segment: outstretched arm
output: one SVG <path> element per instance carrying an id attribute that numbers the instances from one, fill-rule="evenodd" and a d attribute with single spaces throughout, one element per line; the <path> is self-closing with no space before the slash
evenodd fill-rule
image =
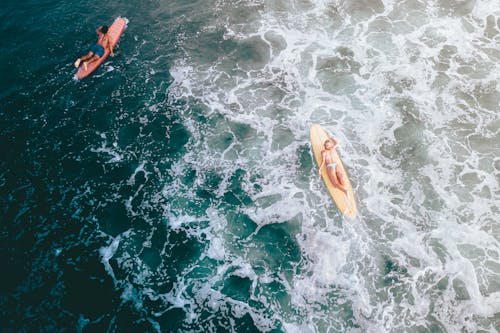
<path id="1" fill-rule="evenodd" d="M 113 47 L 113 46 L 108 36 L 107 41 L 107 47 L 109 48 L 111 56 L 114 56 Z"/>
<path id="2" fill-rule="evenodd" d="M 100 26 L 96 29 L 95 33 L 96 31 L 96 34 L 100 36 L 101 34 L 102 36 L 102 34 L 101 30 L 102 26 Z"/>
<path id="3" fill-rule="evenodd" d="M 325 164 L 325 156 L 324 152 L 321 153 L 322 157 L 322 162 L 320 166 L 319 167 L 318 172 L 320 176 L 321 174 L 321 170 L 322 168 Z"/>

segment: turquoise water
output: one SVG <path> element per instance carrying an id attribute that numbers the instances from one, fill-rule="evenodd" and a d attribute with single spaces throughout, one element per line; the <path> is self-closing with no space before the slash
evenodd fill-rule
<path id="1" fill-rule="evenodd" d="M 0 56 L 0 144 L 1 252 L 5 271 L 0 287 L 1 331 L 13 332 L 496 332 L 500 330 L 500 138 L 499 123 L 500 6 L 497 1 L 277 1 L 220 1 L 74 2 L 36 1 L 20 3 L 7 0 L 0 10 L 2 49 Z M 343 219 L 318 176 L 309 143 L 308 128 L 318 122 L 341 140 L 340 152 L 356 192 L 359 214 L 353 221 Z M 95 40 L 94 28 L 118 17 L 130 20 L 116 51 L 91 77 L 77 82 L 72 64 Z"/>

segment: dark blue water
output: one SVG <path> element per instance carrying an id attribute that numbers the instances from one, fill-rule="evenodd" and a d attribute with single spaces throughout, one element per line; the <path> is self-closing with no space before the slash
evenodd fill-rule
<path id="1" fill-rule="evenodd" d="M 153 331 L 153 325 L 147 319 L 155 304 L 145 304 L 143 309 L 121 299 L 121 289 L 106 272 L 100 258 L 99 250 L 112 237 L 132 228 L 144 230 L 145 221 L 157 221 L 158 234 L 148 251 L 137 249 L 133 255 L 149 258 L 153 262 L 158 262 L 158 251 L 166 241 L 160 207 L 140 207 L 141 203 L 148 200 L 148 194 L 157 192 L 171 181 L 166 174 L 161 180 L 152 169 L 167 170 L 183 151 L 189 135 L 180 123 L 174 107 L 168 101 L 167 90 L 170 83 L 169 64 L 176 52 L 175 37 L 184 28 L 171 19 L 191 9 L 158 8 L 158 3 L 136 5 L 119 2 L 94 3 L 90 2 L 37 1 L 23 2 L 7 1 L 2 3 L 0 28 L 2 40 L 0 88 L 1 120 L 1 183 L 0 191 L 2 228 L 0 243 L 4 275 L 0 288 L 1 330 L 14 332 L 27 331 L 51 332 L 72 331 L 85 326 L 85 331 Z M 101 24 L 109 24 L 120 15 L 133 21 L 120 42 L 116 57 L 109 60 L 91 77 L 81 82 L 74 81 L 72 61 L 85 52 L 88 46 L 95 41 L 94 29 Z M 108 163 L 109 156 L 92 152 L 104 145 L 105 136 L 122 152 L 119 164 Z M 176 272 L 170 272 L 161 281 L 161 288 L 169 289 Z M 144 160 L 155 161 L 133 176 L 134 183 L 125 183 Z M 140 188 L 143 192 L 130 202 L 130 209 L 123 202 Z M 181 323 L 182 319 L 175 315 L 168 327 Z M 179 242 L 186 235 L 178 234 Z M 129 211 L 134 211 L 137 216 L 130 216 Z"/>
<path id="2" fill-rule="evenodd" d="M 500 326 L 498 153 L 500 9 L 496 1 L 402 1 L 206 1 L 78 2 L 6 0 L 0 8 L 0 197 L 2 278 L 0 285 L 0 332 L 495 332 Z M 341 139 L 340 151 L 356 192 L 360 216 L 347 222 L 335 207 L 318 176 L 309 146 L 308 127 L 317 121 Z M 115 51 L 92 76 L 77 82 L 73 63 L 96 40 L 95 29 L 121 16 L 130 21 Z"/>

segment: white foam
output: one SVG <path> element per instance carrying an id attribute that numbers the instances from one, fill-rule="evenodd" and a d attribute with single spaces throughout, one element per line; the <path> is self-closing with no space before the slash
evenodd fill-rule
<path id="1" fill-rule="evenodd" d="M 181 100 L 187 104 L 177 110 L 190 135 L 189 151 L 173 163 L 169 173 L 174 180 L 161 191 L 166 198 L 180 196 L 187 201 L 197 201 L 196 189 L 211 190 L 210 207 L 200 217 L 183 211 L 185 203 L 164 205 L 169 230 L 184 231 L 207 246 L 200 258 L 217 261 L 217 271 L 205 281 L 181 277 L 166 299 L 187 312 L 187 320 L 194 323 L 203 307 L 239 318 L 248 312 L 257 327 L 264 331 L 273 327 L 272 320 L 279 320 L 287 332 L 345 331 L 358 332 L 403 331 L 438 323 L 450 331 L 490 329 L 493 315 L 498 311 L 497 292 L 490 288 L 499 274 L 482 268 L 487 260 L 499 263 L 498 242 L 493 234 L 498 203 L 496 175 L 484 167 L 485 161 L 499 154 L 498 147 L 474 148 L 474 135 L 487 140 L 486 130 L 498 116 L 480 101 L 484 85 L 498 78 L 498 63 L 492 62 L 484 47 L 498 47 L 498 40 L 484 40 L 483 20 L 500 9 L 494 1 L 475 2 L 471 12 L 463 17 L 441 15 L 442 9 L 430 3 L 385 1 L 383 8 L 357 8 L 355 3 L 325 1 L 284 3 L 264 0 L 256 16 L 252 8 L 244 23 L 210 21 L 199 34 L 224 28 L 224 39 L 251 50 L 254 59 L 232 58 L 232 54 L 224 54 L 214 61 L 188 55 L 194 44 L 188 35 L 179 37 L 178 44 L 188 56 L 176 60 L 170 71 L 174 81 L 169 90 L 169 101 Z M 309 149 L 308 127 L 318 121 L 342 140 L 341 153 L 357 192 L 359 219 L 344 221 L 318 179 Z M 253 243 L 265 226 L 292 221 L 301 227 L 290 238 L 299 245 L 301 259 L 290 272 L 277 265 L 262 274 L 251 264 L 269 260 L 262 244 Z M 251 280 L 251 297 L 269 309 L 270 315 L 221 293 L 221 286 L 230 274 Z M 246 170 L 240 188 L 252 201 L 232 209 L 223 199 L 232 189 L 233 177 L 237 169 Z M 245 214 L 257 227 L 246 239 L 240 239 L 230 232 L 234 222 L 225 215 Z M 286 289 L 291 301 L 285 306 L 258 288 L 275 281 Z M 475 260 L 464 256 L 462 244 L 488 249 Z M 220 1 L 217 8 L 230 16 L 231 10 L 245 12 L 247 3 L 230 6 Z M 112 155 L 110 162 L 121 156 L 105 143 L 97 152 Z M 182 182 L 187 169 L 197 173 L 191 185 Z M 461 299 L 459 283 L 463 283 L 469 299 Z M 214 173 L 219 179 L 214 189 L 208 182 Z M 489 188 L 490 198 L 479 195 L 485 186 Z M 490 92 L 498 91 L 498 83 L 487 86 Z M 239 124 L 251 134 L 232 129 Z M 360 328 L 349 327 L 348 319 Z"/>
<path id="2" fill-rule="evenodd" d="M 124 156 L 118 152 L 118 146 L 117 142 L 112 142 L 111 147 L 107 144 L 110 144 L 106 141 L 107 139 L 105 133 L 101 133 L 100 135 L 103 140 L 103 141 L 100 147 L 96 148 L 91 148 L 90 151 L 92 152 L 99 153 L 103 153 L 111 156 L 111 160 L 110 158 L 106 163 L 114 163 L 119 162 L 123 160 Z"/>
<path id="3" fill-rule="evenodd" d="M 116 281 L 115 275 L 113 269 L 110 264 L 109 261 L 114 255 L 116 252 L 120 243 L 120 236 L 117 236 L 117 237 L 113 239 L 109 246 L 105 247 L 101 247 L 99 250 L 99 253 L 101 257 L 101 261 L 104 265 L 105 268 L 109 275 Z"/>

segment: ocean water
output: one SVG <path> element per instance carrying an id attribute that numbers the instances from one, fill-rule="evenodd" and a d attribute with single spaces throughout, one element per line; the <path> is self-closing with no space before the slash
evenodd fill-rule
<path id="1" fill-rule="evenodd" d="M 0 193 L 2 277 L 0 285 L 0 332 L 500 332 L 500 3 L 496 0 L 362 0 L 106 1 L 4 1 L 0 8 L 1 51 L 0 56 Z M 309 142 L 308 128 L 318 122 L 341 141 L 339 150 L 355 190 L 359 213 L 355 220 L 345 220 L 336 208 L 317 173 Z M 118 17 L 130 20 L 116 51 L 91 77 L 77 82 L 72 64 L 95 40 L 94 28 Z"/>

